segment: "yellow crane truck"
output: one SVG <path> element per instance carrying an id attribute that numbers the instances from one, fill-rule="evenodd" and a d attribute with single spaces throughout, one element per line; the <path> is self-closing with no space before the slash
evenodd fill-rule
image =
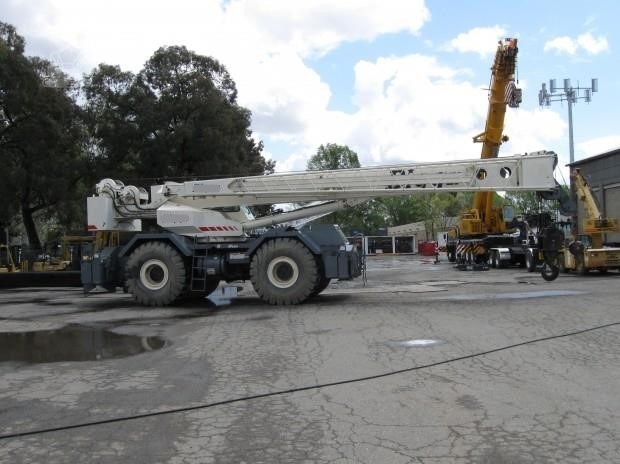
<path id="1" fill-rule="evenodd" d="M 463 264 L 465 261 L 485 265 L 490 258 L 489 249 L 494 246 L 505 244 L 505 234 L 515 230 L 506 223 L 514 218 L 505 216 L 504 210 L 493 206 L 493 191 L 481 191 L 474 194 L 471 208 L 460 214 L 458 226 L 448 232 L 446 243 L 448 261 Z M 474 143 L 482 143 L 481 159 L 497 158 L 501 144 L 509 138 L 503 134 L 506 107 L 517 108 L 522 101 L 522 93 L 515 83 L 515 76 L 518 50 L 516 38 L 507 38 L 498 43 L 491 75 L 488 110 L 485 131 L 473 137 Z"/>
<path id="2" fill-rule="evenodd" d="M 582 205 L 584 213 L 583 226 L 583 233 L 577 235 L 572 239 L 565 239 L 558 230 L 548 230 L 545 234 L 541 248 L 542 258 L 544 262 L 541 272 L 543 278 L 549 281 L 554 280 L 560 272 L 574 271 L 582 275 L 586 274 L 591 270 L 596 270 L 603 273 L 613 269 L 620 270 L 620 247 L 604 246 L 604 234 L 610 232 L 620 232 L 620 225 L 617 219 L 603 217 L 587 181 L 578 169 L 573 169 L 571 175 L 578 202 Z"/>

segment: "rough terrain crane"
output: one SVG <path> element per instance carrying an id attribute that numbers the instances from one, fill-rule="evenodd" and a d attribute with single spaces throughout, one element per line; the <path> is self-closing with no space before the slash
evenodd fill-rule
<path id="1" fill-rule="evenodd" d="M 362 275 L 363 258 L 355 247 L 350 244 L 337 226 L 308 223 L 300 227 L 287 227 L 284 223 L 327 213 L 379 197 L 409 195 L 419 192 L 457 191 L 551 191 L 555 185 L 553 174 L 558 159 L 554 152 L 538 152 L 498 159 L 412 164 L 336 170 L 166 183 L 151 186 L 150 191 L 106 178 L 97 184 L 95 194 L 87 199 L 88 229 L 101 237 L 106 234 L 117 238 L 115 242 L 99 240 L 91 253 L 84 253 L 81 267 L 83 287 L 87 291 L 99 286 L 111 291 L 120 286 L 131 293 L 139 303 L 153 306 L 164 305 L 187 298 L 204 297 L 216 289 L 220 282 L 250 280 L 259 297 L 271 304 L 298 304 L 321 292 L 332 279 L 351 279 Z M 317 201 L 321 203 L 292 211 L 254 219 L 248 207 L 255 205 Z M 157 232 L 142 232 L 142 220 L 156 222 Z"/>
<path id="2" fill-rule="evenodd" d="M 582 275 L 586 274 L 591 270 L 597 270 L 603 272 L 613 269 L 620 269 L 620 248 L 604 246 L 604 234 L 608 232 L 620 232 L 620 225 L 617 219 L 603 217 L 587 181 L 578 169 L 572 169 L 571 176 L 578 200 L 583 207 L 584 214 L 583 227 L 583 234 L 578 234 L 572 239 L 566 240 L 562 232 L 554 228 L 549 228 L 546 232 L 546 242 L 541 245 L 544 263 L 541 273 L 545 280 L 554 280 L 560 272 L 573 270 Z"/>
<path id="3" fill-rule="evenodd" d="M 475 192 L 471 209 L 465 211 L 460 214 L 458 226 L 448 232 L 446 249 L 449 261 L 463 261 L 467 256 L 467 260 L 482 264 L 487 262 L 489 255 L 489 247 L 498 244 L 492 240 L 494 235 L 499 237 L 510 229 L 505 223 L 513 218 L 506 217 L 502 208 L 493 207 L 493 198 L 494 192 L 490 191 Z M 485 131 L 473 137 L 474 142 L 482 144 L 481 159 L 490 159 L 497 158 L 501 144 L 509 139 L 503 133 L 506 107 L 518 107 L 521 102 L 521 89 L 516 88 L 515 77 L 518 50 L 516 38 L 507 38 L 499 41 L 492 69 L 489 96 L 489 103 Z"/>

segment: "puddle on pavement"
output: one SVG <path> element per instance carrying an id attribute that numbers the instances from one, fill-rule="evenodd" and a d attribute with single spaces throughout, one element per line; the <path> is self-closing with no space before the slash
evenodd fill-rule
<path id="1" fill-rule="evenodd" d="M 443 340 L 435 339 L 410 339 L 412 340 L 391 341 L 387 343 L 389 346 L 396 347 L 403 347 L 410 348 L 417 347 L 419 348 L 430 347 L 445 343 Z"/>
<path id="2" fill-rule="evenodd" d="M 126 357 L 149 351 L 161 349 L 166 345 L 166 340 L 156 336 L 142 336 L 119 334 L 107 330 L 77 325 L 69 325 L 59 329 L 23 332 L 0 333 L 0 362 L 13 361 L 31 363 L 46 363 L 68 361 L 92 361 Z"/>

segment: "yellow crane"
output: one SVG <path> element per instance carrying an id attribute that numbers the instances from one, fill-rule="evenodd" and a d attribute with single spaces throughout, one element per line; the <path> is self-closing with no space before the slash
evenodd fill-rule
<path id="1" fill-rule="evenodd" d="M 590 189 L 586 180 L 579 169 L 574 169 L 571 174 L 578 200 L 582 204 L 585 213 L 583 229 L 586 234 L 590 234 L 592 241 L 592 246 L 599 248 L 603 246 L 603 234 L 607 232 L 616 232 L 620 231 L 620 227 L 617 219 L 607 218 L 603 217 L 595 199 Z"/>
<path id="2" fill-rule="evenodd" d="M 541 274 L 545 280 L 552 281 L 557 277 L 560 271 L 568 272 L 572 270 L 582 275 L 586 274 L 591 270 L 597 270 L 604 273 L 612 269 L 620 269 L 620 247 L 610 247 L 604 245 L 604 234 L 610 232 L 620 232 L 620 224 L 617 219 L 604 217 L 585 178 L 578 169 L 572 169 L 571 175 L 577 198 L 584 212 L 582 234 L 578 234 L 572 239 L 565 240 L 562 234 L 555 230 L 547 231 L 546 236 L 551 238 L 542 248 L 544 263 Z"/>
<path id="3" fill-rule="evenodd" d="M 498 43 L 492 70 L 489 92 L 489 103 L 485 131 L 473 137 L 474 143 L 482 143 L 481 159 L 497 158 L 501 144 L 509 138 L 503 134 L 506 107 L 517 108 L 521 102 L 522 96 L 521 89 L 516 87 L 515 78 L 518 50 L 516 38 L 506 38 Z M 488 255 L 486 248 L 481 240 L 485 236 L 489 234 L 501 234 L 507 231 L 502 208 L 493 208 L 493 192 L 475 192 L 471 209 L 465 211 L 460 214 L 458 227 L 448 233 L 447 248 L 449 261 L 455 261 L 458 256 L 466 253 L 475 255 L 475 259 L 486 262 Z"/>

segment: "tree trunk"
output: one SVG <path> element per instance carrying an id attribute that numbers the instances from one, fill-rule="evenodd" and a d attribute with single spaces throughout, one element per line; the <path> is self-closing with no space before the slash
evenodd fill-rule
<path id="1" fill-rule="evenodd" d="M 26 205 L 22 205 L 22 218 L 23 224 L 25 228 L 28 239 L 29 245 L 31 250 L 41 250 L 41 244 L 36 227 L 34 222 L 33 215 L 33 210 Z"/>

